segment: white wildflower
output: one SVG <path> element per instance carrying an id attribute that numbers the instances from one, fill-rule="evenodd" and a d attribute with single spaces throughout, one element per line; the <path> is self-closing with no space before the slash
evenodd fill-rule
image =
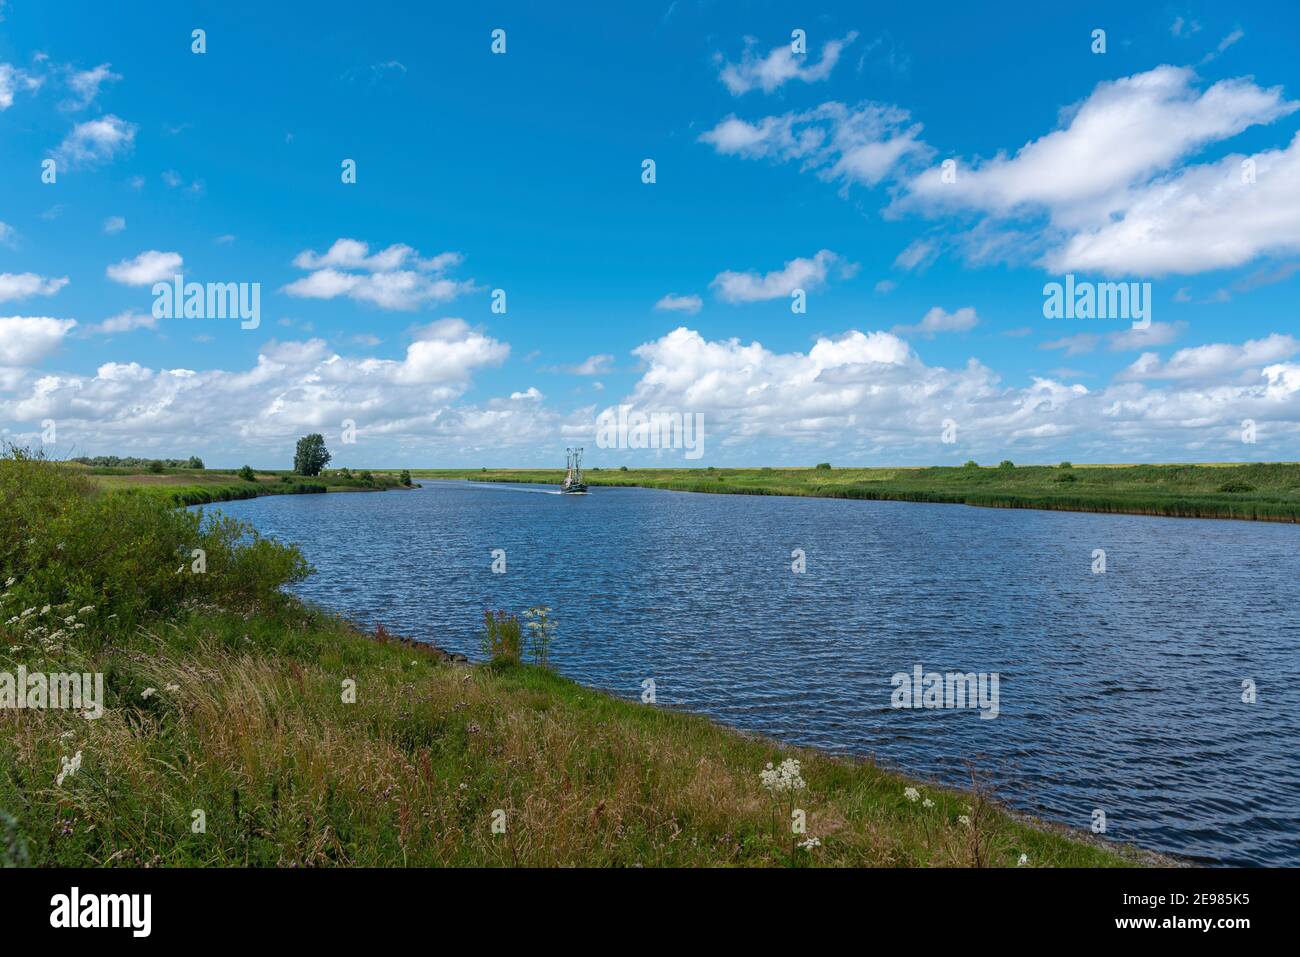
<path id="1" fill-rule="evenodd" d="M 922 806 L 928 809 L 935 807 L 935 802 L 931 799 L 927 797 L 922 802 Z"/>
<path id="2" fill-rule="evenodd" d="M 961 825 L 969 827 L 971 823 L 970 817 L 966 815 L 960 815 L 957 820 Z"/>
<path id="3" fill-rule="evenodd" d="M 818 838 L 810 836 L 805 841 L 798 842 L 797 847 L 803 848 L 809 850 L 817 847 L 822 844 Z"/>
<path id="4" fill-rule="evenodd" d="M 141 694 L 141 699 L 147 699 L 157 693 L 157 689 L 152 687 L 147 687 Z"/>
<path id="5" fill-rule="evenodd" d="M 1026 853 L 1022 853 L 1019 858 L 1017 866 L 1026 866 L 1028 863 L 1028 857 Z"/>
<path id="6" fill-rule="evenodd" d="M 11 577 L 6 580 L 5 585 L 6 588 L 12 587 L 17 581 L 16 577 Z"/>
<path id="7" fill-rule="evenodd" d="M 920 797 L 918 790 L 914 787 L 907 787 L 904 791 L 904 797 L 910 802 L 916 802 Z"/>
<path id="8" fill-rule="evenodd" d="M 775 793 L 803 790 L 806 784 L 800 774 L 800 761 L 791 758 L 783 761 L 779 767 L 774 768 L 771 762 L 767 764 L 765 770 L 760 771 L 760 780 L 764 787 Z"/>
<path id="9" fill-rule="evenodd" d="M 50 612 L 51 607 L 48 603 L 42 607 L 40 611 L 40 615 L 44 616 Z"/>
<path id="10" fill-rule="evenodd" d="M 74 775 L 79 771 L 82 761 L 82 751 L 77 751 L 73 758 L 61 757 L 62 768 L 56 779 L 56 786 L 61 786 L 66 778 Z"/>
<path id="11" fill-rule="evenodd" d="M 165 686 L 164 690 L 168 692 L 174 692 L 179 690 L 180 688 L 179 684 L 172 683 Z"/>
<path id="12" fill-rule="evenodd" d="M 78 615 L 87 614 L 94 610 L 94 605 L 88 605 L 78 609 L 77 613 Z"/>

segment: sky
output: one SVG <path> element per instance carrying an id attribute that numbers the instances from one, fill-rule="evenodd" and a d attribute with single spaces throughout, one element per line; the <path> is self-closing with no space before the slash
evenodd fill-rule
<path id="1" fill-rule="evenodd" d="M 562 467 L 565 446 L 584 446 L 588 466 L 864 465 L 1293 460 L 1300 458 L 1300 7 L 1293 3 L 1002 3 L 995 15 L 972 4 L 642 3 L 124 3 L 0 0 L 0 439 L 62 458 L 81 455 L 201 456 L 209 466 L 288 467 L 297 436 L 320 431 L 341 467 Z M 621 407 L 702 421 L 703 449 L 647 448 L 599 434 L 600 417 Z M 180 275 L 206 296 L 214 283 L 257 293 L 256 320 L 168 311 L 158 286 Z M 1124 283 L 1134 315 L 1049 315 L 1047 287 Z"/>

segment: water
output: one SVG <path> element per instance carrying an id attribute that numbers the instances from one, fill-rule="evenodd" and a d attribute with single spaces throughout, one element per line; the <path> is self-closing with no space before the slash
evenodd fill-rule
<path id="1" fill-rule="evenodd" d="M 1101 808 L 1111 838 L 1216 864 L 1300 865 L 1300 581 L 1296 551 L 1300 528 L 1290 525 L 913 504 L 595 488 L 588 497 L 563 497 L 544 487 L 432 482 L 414 492 L 290 496 L 224 503 L 220 510 L 250 521 L 265 534 L 298 544 L 319 572 L 297 592 L 351 618 L 476 657 L 483 610 L 548 604 L 560 625 L 553 665 L 578 681 L 634 699 L 653 677 L 659 704 L 701 712 L 734 726 L 842 753 L 874 756 L 883 764 L 949 784 L 968 782 L 968 761 L 1006 804 L 1086 829 Z M 891 677 L 920 663 L 927 671 L 998 672 L 1000 715 L 984 721 L 977 710 L 898 710 L 890 707 Z M 491 573 L 491 550 L 507 551 L 507 574 Z M 1242 680 L 1255 681 L 1259 700 L 1242 703 Z M 1093 574 L 1093 550 L 1106 551 L 1107 572 Z M 791 552 L 806 553 L 807 571 L 793 574 Z"/>

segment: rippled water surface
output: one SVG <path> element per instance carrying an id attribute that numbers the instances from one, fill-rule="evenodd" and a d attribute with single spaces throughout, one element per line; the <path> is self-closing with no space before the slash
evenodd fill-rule
<path id="1" fill-rule="evenodd" d="M 1044 817 L 1087 828 L 1097 807 L 1106 812 L 1108 837 L 1209 862 L 1300 865 L 1300 528 L 1288 525 L 914 504 L 597 488 L 587 497 L 562 497 L 545 487 L 433 482 L 414 492 L 289 496 L 225 503 L 219 507 L 275 537 L 299 544 L 319 572 L 298 592 L 349 617 L 476 657 L 483 609 L 549 604 L 561 624 L 553 663 L 565 675 L 627 697 L 639 697 L 644 678 L 655 678 L 658 701 L 796 743 L 875 758 L 913 774 L 960 784 L 972 760 L 1003 801 Z M 891 676 L 920 665 L 927 670 L 999 673 L 1000 715 L 983 721 L 976 710 L 898 710 L 890 708 Z M 490 551 L 506 549 L 508 573 L 492 574 Z M 1243 678 L 1257 683 L 1257 703 L 1241 702 Z M 1093 549 L 1106 550 L 1107 572 L 1092 574 Z M 791 572 L 793 549 L 805 550 L 807 573 Z"/>

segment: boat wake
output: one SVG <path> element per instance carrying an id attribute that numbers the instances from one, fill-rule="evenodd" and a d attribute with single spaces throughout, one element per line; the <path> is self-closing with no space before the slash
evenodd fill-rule
<path id="1" fill-rule="evenodd" d="M 558 495 L 562 494 L 559 490 L 536 488 L 530 488 L 506 485 L 498 483 L 476 483 L 470 482 L 469 485 L 480 488 L 491 488 L 497 490 L 502 490 L 542 494 Z"/>

